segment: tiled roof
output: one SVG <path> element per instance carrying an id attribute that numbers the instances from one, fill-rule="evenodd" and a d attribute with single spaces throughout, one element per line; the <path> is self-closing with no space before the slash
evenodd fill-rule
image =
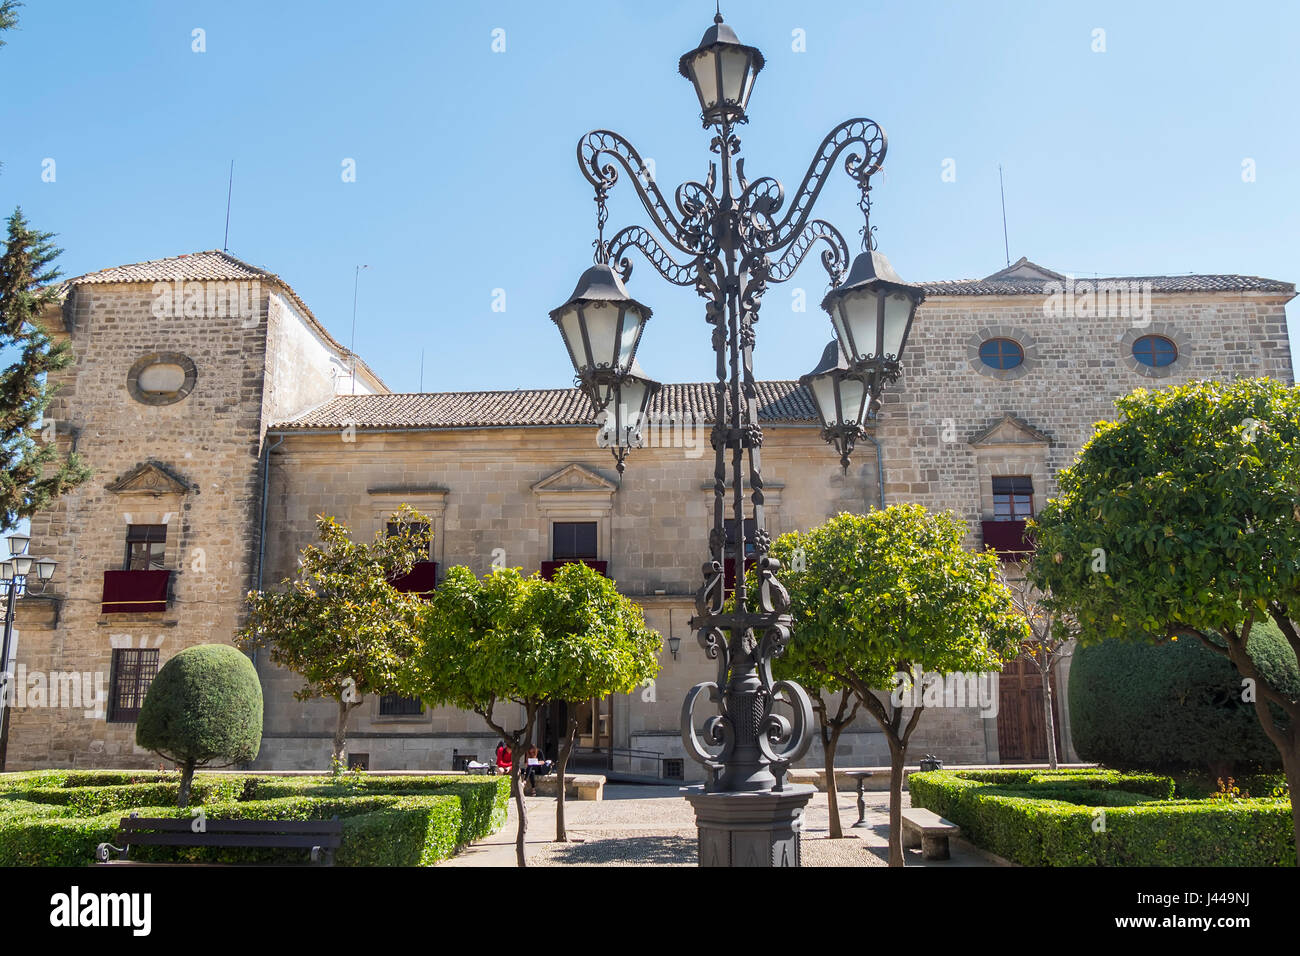
<path id="1" fill-rule="evenodd" d="M 338 429 L 351 425 L 358 428 L 431 429 L 475 427 L 581 425 L 595 423 L 590 404 L 577 388 L 561 389 L 526 389 L 507 391 L 387 394 L 339 396 L 296 418 L 272 427 L 285 430 Z M 809 392 L 794 381 L 762 381 L 757 383 L 761 420 L 770 423 L 813 423 L 818 420 Z M 664 384 L 652 404 L 650 412 L 663 416 L 694 416 L 694 421 L 712 421 L 714 405 L 712 383 Z"/>
<path id="2" fill-rule="evenodd" d="M 283 291 L 318 332 L 345 358 L 353 354 L 333 338 L 291 286 L 276 274 L 243 261 L 223 251 L 209 250 L 200 252 L 112 267 L 66 280 L 61 286 L 61 290 L 84 284 L 141 283 L 184 281 L 231 281 L 262 280 L 273 284 Z M 378 376 L 357 355 L 356 362 L 382 384 Z"/>
<path id="3" fill-rule="evenodd" d="M 1296 291 L 1293 283 L 1252 276 L 1232 275 L 1186 275 L 1176 276 L 1074 277 L 1074 284 L 1086 282 L 1095 286 L 1100 283 L 1116 283 L 1142 285 L 1149 283 L 1152 293 L 1268 292 L 1293 295 Z M 1044 289 L 1049 280 L 1035 278 L 991 276 L 983 279 L 954 280 L 922 283 L 927 296 L 959 296 L 1048 295 L 1050 290 Z"/>
<path id="4" fill-rule="evenodd" d="M 210 250 L 162 259 L 112 267 L 70 279 L 68 284 L 149 282 L 183 280 L 188 281 L 266 279 L 285 285 L 279 277 L 267 270 L 260 269 L 222 251 Z"/>

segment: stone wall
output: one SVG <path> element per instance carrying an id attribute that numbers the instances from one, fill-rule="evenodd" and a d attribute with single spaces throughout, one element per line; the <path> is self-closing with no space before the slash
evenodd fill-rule
<path id="1" fill-rule="evenodd" d="M 69 338 L 76 363 L 55 377 L 60 389 L 48 411 L 63 449 L 75 447 L 94 471 L 90 480 L 32 519 L 30 552 L 60 562 L 47 594 L 19 602 L 17 662 L 28 676 L 75 672 L 108 689 L 113 648 L 157 648 L 160 665 L 180 649 L 200 643 L 230 643 L 244 616 L 243 596 L 255 582 L 261 509 L 261 442 L 265 429 L 264 408 L 278 416 L 297 413 L 331 396 L 330 355 L 317 333 L 272 284 L 260 284 L 251 314 L 157 317 L 155 290 L 150 283 L 84 284 L 73 289 L 62 315 L 55 308 L 45 320 L 55 338 Z M 6 768 L 156 766 L 160 759 L 134 746 L 135 723 L 106 721 L 105 706 L 51 706 L 11 708 Z M 124 568 L 127 524 L 166 524 L 164 567 L 172 573 L 166 611 L 101 614 L 104 572 Z M 141 357 L 154 354 L 186 356 L 193 364 L 195 376 L 190 394 L 171 404 L 143 403 L 128 390 L 128 375 Z M 266 353 L 269 333 L 276 352 Z"/>

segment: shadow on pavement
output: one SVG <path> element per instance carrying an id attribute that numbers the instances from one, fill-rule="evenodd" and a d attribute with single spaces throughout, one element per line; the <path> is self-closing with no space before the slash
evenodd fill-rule
<path id="1" fill-rule="evenodd" d="M 697 849 L 696 840 L 680 837 L 651 836 L 598 840 L 586 843 L 568 845 L 555 851 L 555 862 L 571 865 L 595 864 L 656 865 L 695 863 Z"/>

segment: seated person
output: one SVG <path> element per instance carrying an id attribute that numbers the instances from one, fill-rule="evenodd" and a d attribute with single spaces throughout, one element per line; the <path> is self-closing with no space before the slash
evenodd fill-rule
<path id="1" fill-rule="evenodd" d="M 498 746 L 496 752 L 496 766 L 498 773 L 510 774 L 512 770 L 512 752 L 509 746 L 503 740 Z"/>
<path id="2" fill-rule="evenodd" d="M 528 795 L 536 796 L 536 778 L 539 774 L 544 776 L 550 773 L 553 767 L 553 763 L 542 758 L 536 745 L 529 747 L 526 752 L 525 764 L 520 769 L 527 775 Z"/>

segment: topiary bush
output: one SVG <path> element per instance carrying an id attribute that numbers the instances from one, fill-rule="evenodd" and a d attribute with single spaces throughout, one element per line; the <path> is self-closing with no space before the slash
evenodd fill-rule
<path id="1" fill-rule="evenodd" d="M 1068 692 L 1073 742 L 1081 758 L 1119 768 L 1141 768 L 1165 771 L 1202 770 L 1217 778 L 1239 769 L 1280 769 L 1279 752 L 1262 730 L 1253 704 L 1242 700 L 1243 681 L 1232 663 L 1191 637 L 1157 644 L 1112 640 L 1076 649 L 1070 667 Z M 1300 687 L 1300 670 L 1284 637 L 1272 623 L 1255 625 L 1248 645 L 1252 657 L 1267 679 Z"/>
<path id="2" fill-rule="evenodd" d="M 195 768 L 211 764 L 226 765 L 253 760 L 260 749 L 263 709 L 261 686 L 255 669 L 249 658 L 233 646 L 212 644 L 185 648 L 163 664 L 149 688 L 139 714 L 136 733 L 136 744 L 175 762 L 181 769 L 177 806 L 187 807 Z"/>

